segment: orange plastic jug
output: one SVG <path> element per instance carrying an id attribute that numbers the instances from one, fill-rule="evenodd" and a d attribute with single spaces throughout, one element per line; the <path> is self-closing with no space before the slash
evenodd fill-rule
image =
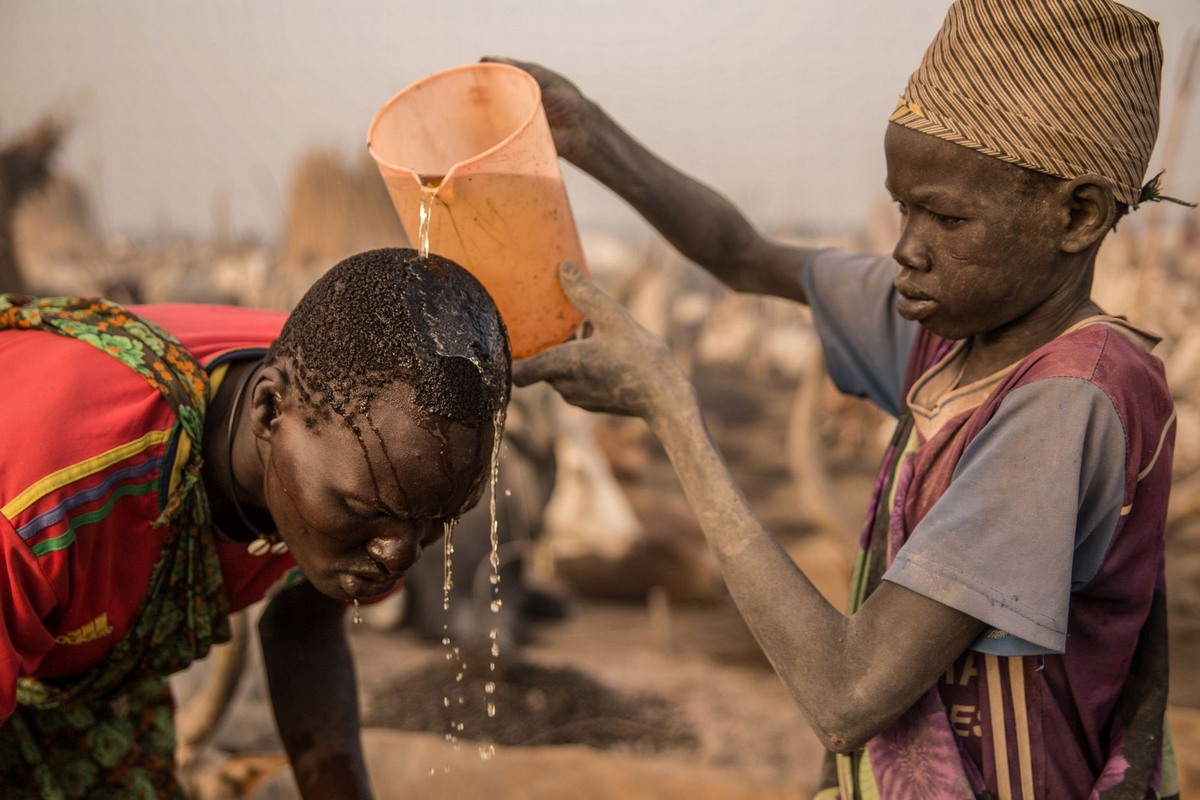
<path id="1" fill-rule="evenodd" d="M 368 145 L 412 246 L 420 247 L 422 198 L 426 198 L 428 249 L 463 266 L 479 279 L 495 300 L 509 332 L 513 357 L 525 357 L 567 340 L 582 322 L 582 315 L 563 293 L 557 278 L 558 263 L 567 258 L 587 270 L 536 80 L 523 70 L 504 64 L 477 63 L 437 72 L 401 90 L 378 111 L 368 130 Z"/>

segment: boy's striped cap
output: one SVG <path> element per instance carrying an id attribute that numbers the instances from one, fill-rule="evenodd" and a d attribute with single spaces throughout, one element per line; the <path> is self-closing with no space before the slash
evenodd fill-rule
<path id="1" fill-rule="evenodd" d="M 956 0 L 889 120 L 1023 167 L 1067 179 L 1095 173 L 1110 180 L 1117 200 L 1136 208 L 1158 129 L 1162 50 L 1155 20 L 1110 0 Z"/>

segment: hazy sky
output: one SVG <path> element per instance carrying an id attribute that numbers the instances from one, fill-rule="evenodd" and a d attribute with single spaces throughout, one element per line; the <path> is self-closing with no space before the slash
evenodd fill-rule
<path id="1" fill-rule="evenodd" d="M 869 203 L 883 196 L 882 136 L 887 114 L 943 18 L 948 1 L 679 0 L 443 0 L 439 2 L 280 0 L 103 0 L 0 0 L 0 138 L 16 134 L 48 110 L 70 110 L 77 122 L 60 163 L 86 180 L 105 231 L 141 234 L 167 229 L 209 234 L 218 202 L 227 201 L 235 231 L 277 236 L 295 158 L 317 146 L 351 155 L 364 149 L 366 129 L 376 109 L 403 86 L 429 73 L 496 53 L 542 62 L 565 73 L 651 148 L 735 199 L 755 222 L 767 228 L 801 222 L 810 227 L 853 227 L 864 221 Z M 1200 0 L 1137 0 L 1130 4 L 1161 21 L 1165 50 L 1163 131 L 1172 116 L 1185 42 L 1200 34 Z M 645 230 L 623 204 L 573 168 L 564 168 L 579 227 L 636 236 Z M 1167 186 L 1174 194 L 1200 199 L 1200 103 L 1192 103 L 1183 146 Z M 1162 136 L 1151 169 L 1162 161 Z"/>

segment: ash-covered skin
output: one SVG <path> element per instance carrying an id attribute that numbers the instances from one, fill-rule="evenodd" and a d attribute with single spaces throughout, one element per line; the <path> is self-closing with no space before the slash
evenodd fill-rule
<path id="1" fill-rule="evenodd" d="M 473 427 L 492 420 L 508 399 L 510 359 L 507 336 L 490 296 L 472 275 L 452 262 L 434 254 L 423 260 L 413 249 L 389 248 L 360 253 L 338 264 L 314 284 L 300 301 L 268 354 L 268 362 L 282 358 L 293 366 L 301 402 L 312 410 L 306 422 L 311 427 L 337 413 L 351 425 L 368 412 L 372 399 L 381 388 L 397 381 L 413 386 L 416 406 L 432 414 Z"/>
<path id="2" fill-rule="evenodd" d="M 731 598 L 822 742 L 839 753 L 858 749 L 907 710 L 984 629 L 983 622 L 888 580 L 850 617 L 827 603 L 756 517 L 711 439 L 694 389 L 664 343 L 637 325 L 628 312 L 574 269 L 559 270 L 564 292 L 591 321 L 593 334 L 519 361 L 513 373 L 518 386 L 546 379 L 571 403 L 590 410 L 642 416 L 663 446 L 718 558 Z M 1080 320 L 1099 312 L 1089 295 L 1096 250 L 1120 213 L 1108 179 L 1090 174 L 1068 180 L 1045 177 L 953 143 L 891 124 L 885 138 L 889 190 L 903 212 L 901 235 L 894 253 L 901 313 L 943 337 L 969 339 L 960 380 L 968 384 L 1021 359 Z M 625 199 L 683 254 L 734 289 L 808 302 L 800 275 L 813 250 L 780 244 L 760 235 L 727 199 L 668 165 L 629 136 L 615 121 L 562 77 L 536 65 L 512 61 L 538 78 L 559 152 Z"/>

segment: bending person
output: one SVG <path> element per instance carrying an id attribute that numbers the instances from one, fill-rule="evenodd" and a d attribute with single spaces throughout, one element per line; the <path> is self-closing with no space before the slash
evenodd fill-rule
<path id="1" fill-rule="evenodd" d="M 270 595 L 260 629 L 275 720 L 305 798 L 369 798 L 370 792 L 359 739 L 356 685 L 342 618 L 348 605 L 387 595 L 452 521 L 478 501 L 489 474 L 495 431 L 509 393 L 510 365 L 506 332 L 488 293 L 463 269 L 437 256 L 421 259 L 411 250 L 386 249 L 359 254 L 336 265 L 309 290 L 292 313 L 209 306 L 170 305 L 122 307 L 93 298 L 45 299 L 0 294 L 0 369 L 10 382 L 0 401 L 4 469 L 0 476 L 0 784 L 10 798 L 183 798 L 174 776 L 172 706 L 167 677 L 228 637 L 228 614 Z"/>

